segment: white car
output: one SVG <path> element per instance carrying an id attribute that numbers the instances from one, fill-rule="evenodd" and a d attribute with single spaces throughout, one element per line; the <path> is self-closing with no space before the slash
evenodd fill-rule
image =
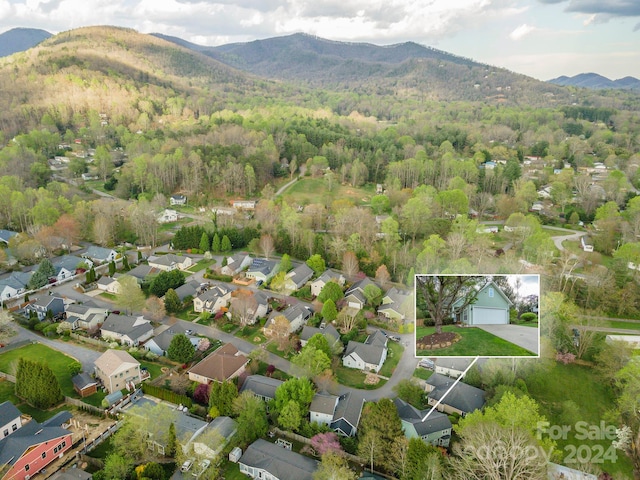
<path id="1" fill-rule="evenodd" d="M 192 467 L 195 460 L 193 459 L 188 459 L 182 464 L 181 469 L 180 467 L 181 472 L 188 472 Z"/>
<path id="2" fill-rule="evenodd" d="M 197 477 L 198 477 L 204 473 L 210 465 L 211 463 L 209 459 L 205 459 L 201 461 L 197 470 L 197 473 L 196 471 L 192 472 L 192 476 Z"/>

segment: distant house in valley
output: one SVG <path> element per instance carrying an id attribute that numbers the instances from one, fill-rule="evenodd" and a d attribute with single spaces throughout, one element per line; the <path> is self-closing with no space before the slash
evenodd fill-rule
<path id="1" fill-rule="evenodd" d="M 236 348 L 233 344 L 227 343 L 209 355 L 193 367 L 188 371 L 189 379 L 204 384 L 208 384 L 214 381 L 221 382 L 235 378 L 244 372 L 246 364 L 250 360 Z"/>
<path id="2" fill-rule="evenodd" d="M 105 320 L 100 329 L 102 338 L 108 341 L 113 341 L 132 347 L 140 345 L 153 336 L 153 327 L 150 322 L 141 316 L 135 317 L 123 315 L 118 315 L 111 313 Z"/>
<path id="3" fill-rule="evenodd" d="M 113 393 L 137 385 L 142 382 L 143 376 L 140 367 L 140 363 L 126 351 L 120 350 L 109 349 L 100 356 L 95 362 L 95 372 L 96 378 L 100 380 L 109 393 Z"/>
<path id="4" fill-rule="evenodd" d="M 187 197 L 184 195 L 179 194 L 175 194 L 170 197 L 169 201 L 171 206 L 177 206 L 186 205 L 187 201 Z"/>
<path id="5" fill-rule="evenodd" d="M 176 222 L 179 218 L 178 212 L 175 210 L 170 209 L 166 209 L 158 215 L 157 219 L 158 223 L 169 223 Z"/>
<path id="6" fill-rule="evenodd" d="M 233 200 L 231 203 L 232 207 L 238 210 L 255 210 L 255 209 L 257 202 L 256 200 Z"/>

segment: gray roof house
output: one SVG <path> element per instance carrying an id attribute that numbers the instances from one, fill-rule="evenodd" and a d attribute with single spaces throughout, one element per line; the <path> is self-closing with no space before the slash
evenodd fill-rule
<path id="1" fill-rule="evenodd" d="M 320 293 L 323 287 L 330 281 L 334 281 L 340 285 L 343 286 L 345 282 L 345 278 L 340 272 L 336 272 L 332 270 L 327 270 L 311 283 L 311 294 L 317 297 Z"/>
<path id="2" fill-rule="evenodd" d="M 74 276 L 79 265 L 83 264 L 90 269 L 93 264 L 93 262 L 89 259 L 82 258 L 71 255 L 65 255 L 56 259 L 53 263 L 55 271 L 55 277 L 57 281 L 61 281 L 67 278 Z"/>
<path id="3" fill-rule="evenodd" d="M 448 377 L 435 373 L 428 378 L 425 388 L 428 393 L 427 398 L 429 405 L 434 406 L 439 400 L 443 399 L 436 409 L 447 414 L 456 413 L 463 416 L 467 414 L 483 407 L 485 403 L 485 392 L 480 389 L 461 382 L 456 385 L 447 396 L 442 399 L 447 390 L 453 385 L 454 380 Z"/>
<path id="4" fill-rule="evenodd" d="M 354 283 L 351 287 L 347 289 L 345 293 L 345 297 L 348 306 L 353 308 L 360 309 L 364 308 L 367 302 L 367 300 L 364 294 L 364 289 L 369 285 L 379 286 L 369 278 L 365 276 L 365 278 L 359 281 Z"/>
<path id="5" fill-rule="evenodd" d="M 454 378 L 458 378 L 466 369 L 473 360 L 469 358 L 443 357 L 435 359 L 435 373 L 448 376 Z"/>
<path id="6" fill-rule="evenodd" d="M 257 258 L 253 260 L 246 273 L 246 277 L 255 279 L 257 281 L 261 281 L 265 282 L 272 278 L 276 274 L 279 264 L 279 263 L 273 260 L 268 260 L 261 258 Z"/>
<path id="7" fill-rule="evenodd" d="M 231 298 L 231 294 L 232 290 L 226 285 L 214 285 L 207 290 L 193 299 L 194 311 L 198 313 L 205 311 L 215 314 L 223 307 L 227 307 Z"/>
<path id="8" fill-rule="evenodd" d="M 6 300 L 20 295 L 27 290 L 27 285 L 31 276 L 32 272 L 13 272 L 8 276 L 0 280 L 0 300 Z"/>
<path id="9" fill-rule="evenodd" d="M 175 194 L 170 197 L 169 202 L 170 200 L 170 205 L 174 206 L 175 205 L 185 205 L 187 202 L 187 198 L 185 195 L 179 194 Z"/>
<path id="10" fill-rule="evenodd" d="M 181 334 L 185 334 L 186 330 L 181 325 L 176 323 L 154 337 L 150 339 L 145 343 L 144 347 L 148 350 L 160 356 L 166 355 L 166 353 L 175 335 Z M 200 338 L 187 335 L 193 346 L 197 348 Z"/>
<path id="11" fill-rule="evenodd" d="M 185 270 L 193 265 L 193 261 L 190 256 L 182 255 L 168 254 L 166 255 L 162 255 L 150 257 L 148 260 L 148 265 L 163 271 L 170 271 L 178 269 Z"/>
<path id="12" fill-rule="evenodd" d="M 2 439 L 14 432 L 22 426 L 21 417 L 21 413 L 10 401 L 6 401 L 0 404 L 0 439 Z"/>
<path id="13" fill-rule="evenodd" d="M 274 332 L 271 330 L 271 326 L 274 322 L 275 318 L 281 315 L 287 319 L 289 323 L 289 333 L 293 333 L 302 327 L 307 320 L 311 317 L 311 312 L 301 304 L 297 304 L 288 307 L 288 308 L 281 312 L 275 311 L 272 312 L 264 328 L 264 333 L 271 336 Z"/>
<path id="14" fill-rule="evenodd" d="M 54 317 L 55 317 L 64 313 L 65 309 L 63 298 L 52 295 L 42 295 L 37 297 L 35 301 L 26 306 L 24 309 L 27 316 L 29 316 L 33 311 L 39 320 L 44 320 L 49 310 Z"/>
<path id="15" fill-rule="evenodd" d="M 0 242 L 4 243 L 8 245 L 10 239 L 19 234 L 17 232 L 4 229 L 0 229 Z"/>
<path id="16" fill-rule="evenodd" d="M 342 394 L 338 399 L 338 403 L 332 420 L 329 426 L 337 433 L 344 436 L 354 436 L 357 432 L 358 426 L 364 403 L 364 398 L 355 396 L 350 393 Z"/>
<path id="17" fill-rule="evenodd" d="M 338 403 L 339 397 L 337 396 L 326 393 L 316 393 L 313 398 L 309 408 L 310 418 L 310 422 L 315 422 L 319 424 L 323 424 L 329 426 L 333 420 Z"/>
<path id="18" fill-rule="evenodd" d="M 257 397 L 265 401 L 271 400 L 275 398 L 275 391 L 283 382 L 283 381 L 273 378 L 260 375 L 250 375 L 245 379 L 239 392 L 250 391 Z"/>
<path id="19" fill-rule="evenodd" d="M 262 439 L 259 439 L 250 445 L 242 456 L 239 461 L 240 472 L 252 478 L 267 478 L 270 480 L 313 480 L 313 476 L 319 465 L 317 461 L 281 447 Z"/>
<path id="20" fill-rule="evenodd" d="M 95 246 L 90 246 L 87 250 L 82 256 L 88 258 L 94 262 L 99 264 L 114 261 L 118 256 L 117 252 L 113 249 L 106 248 Z"/>
<path id="21" fill-rule="evenodd" d="M 387 339 L 381 331 L 377 330 L 374 333 L 370 334 L 365 343 L 350 341 L 348 343 L 343 356 L 343 365 L 350 368 L 354 368 L 365 371 L 374 371 L 378 373 L 382 367 L 387 355 Z"/>
<path id="22" fill-rule="evenodd" d="M 104 339 L 118 342 L 124 345 L 137 346 L 153 336 L 153 327 L 149 320 L 144 319 L 142 316 L 134 317 L 123 315 L 110 314 L 105 320 L 101 328 L 101 335 Z"/>
<path id="23" fill-rule="evenodd" d="M 253 260 L 249 254 L 243 253 L 237 253 L 232 256 L 227 257 L 227 264 L 221 268 L 221 273 L 224 275 L 229 275 L 231 276 L 236 275 L 246 268 L 250 266 Z"/>
<path id="24" fill-rule="evenodd" d="M 141 264 L 127 272 L 127 274 L 132 276 L 138 280 L 138 283 L 142 283 L 148 276 L 160 274 L 160 270 L 151 266 L 147 264 Z"/>
<path id="25" fill-rule="evenodd" d="M 313 276 L 314 272 L 305 262 L 301 264 L 286 274 L 285 278 L 284 287 L 287 291 L 291 292 L 296 291 L 303 287 Z"/>
<path id="26" fill-rule="evenodd" d="M 394 320 L 400 322 L 404 320 L 412 304 L 413 300 L 412 295 L 407 291 L 400 290 L 393 286 L 382 298 L 382 303 L 378 308 L 378 313 L 390 320 Z"/>
<path id="27" fill-rule="evenodd" d="M 320 328 L 308 326 L 304 326 L 300 334 L 301 345 L 305 346 L 309 339 L 314 335 L 320 333 L 327 339 L 329 346 L 333 348 L 336 343 L 340 341 L 340 334 L 332 324 L 329 324 L 324 327 Z"/>
<path id="28" fill-rule="evenodd" d="M 431 409 L 419 410 L 401 399 L 396 397 L 393 401 L 398 411 L 406 438 L 420 438 L 426 443 L 436 446 L 448 447 L 450 442 L 452 427 L 451 422 L 446 414 L 436 411 L 432 412 L 424 422 L 423 419 Z"/>
<path id="29" fill-rule="evenodd" d="M 66 316 L 65 322 L 69 323 L 72 329 L 74 330 L 78 328 L 85 330 L 89 330 L 103 323 L 108 314 L 107 309 L 98 306 L 91 301 L 89 301 L 82 304 L 70 304 L 65 306 Z"/>
<path id="30" fill-rule="evenodd" d="M 175 291 L 181 301 L 184 301 L 186 297 L 191 297 L 193 298 L 201 291 L 200 282 L 194 280 L 185 283 L 179 287 L 175 289 Z"/>

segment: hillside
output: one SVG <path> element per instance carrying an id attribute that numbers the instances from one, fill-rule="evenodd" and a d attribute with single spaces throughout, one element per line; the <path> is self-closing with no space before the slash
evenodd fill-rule
<path id="1" fill-rule="evenodd" d="M 0 57 L 11 55 L 15 53 L 24 51 L 34 47 L 43 41 L 52 36 L 49 32 L 40 29 L 24 28 L 15 28 L 0 34 Z"/>
<path id="2" fill-rule="evenodd" d="M 417 99 L 483 101 L 538 106 L 551 106 L 569 101 L 568 92 L 540 81 L 502 69 L 478 63 L 471 60 L 411 42 L 387 46 L 381 46 L 365 43 L 336 42 L 305 34 L 296 34 L 245 43 L 237 43 L 214 47 L 196 45 L 177 38 L 155 35 L 209 56 L 236 68 L 264 77 L 284 81 L 296 81 L 320 88 L 355 91 L 366 94 L 399 96 Z"/>
<path id="3" fill-rule="evenodd" d="M 565 86 L 571 86 L 592 89 L 621 89 L 636 90 L 640 91 L 640 80 L 634 77 L 628 76 L 617 80 L 613 80 L 595 73 L 582 73 L 572 77 L 564 76 L 549 80 L 548 82 L 556 85 Z"/>

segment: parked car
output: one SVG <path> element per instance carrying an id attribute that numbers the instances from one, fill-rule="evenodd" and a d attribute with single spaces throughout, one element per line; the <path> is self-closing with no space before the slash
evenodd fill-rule
<path id="1" fill-rule="evenodd" d="M 180 467 L 181 472 L 188 472 L 192 467 L 195 460 L 193 459 L 188 459 L 182 464 L 181 469 Z"/>
<path id="2" fill-rule="evenodd" d="M 400 337 L 392 335 L 388 336 L 388 339 L 395 342 L 399 342 L 401 341 Z"/>
<path id="3" fill-rule="evenodd" d="M 433 370 L 435 369 L 435 365 L 433 361 L 429 359 L 425 358 L 422 358 L 418 364 L 418 366 L 424 368 L 428 369 Z"/>
<path id="4" fill-rule="evenodd" d="M 197 477 L 198 477 L 204 473 L 210 465 L 211 463 L 209 459 L 204 459 L 205 460 L 202 460 L 197 469 L 194 469 L 193 473 L 192 471 L 192 476 Z"/>

